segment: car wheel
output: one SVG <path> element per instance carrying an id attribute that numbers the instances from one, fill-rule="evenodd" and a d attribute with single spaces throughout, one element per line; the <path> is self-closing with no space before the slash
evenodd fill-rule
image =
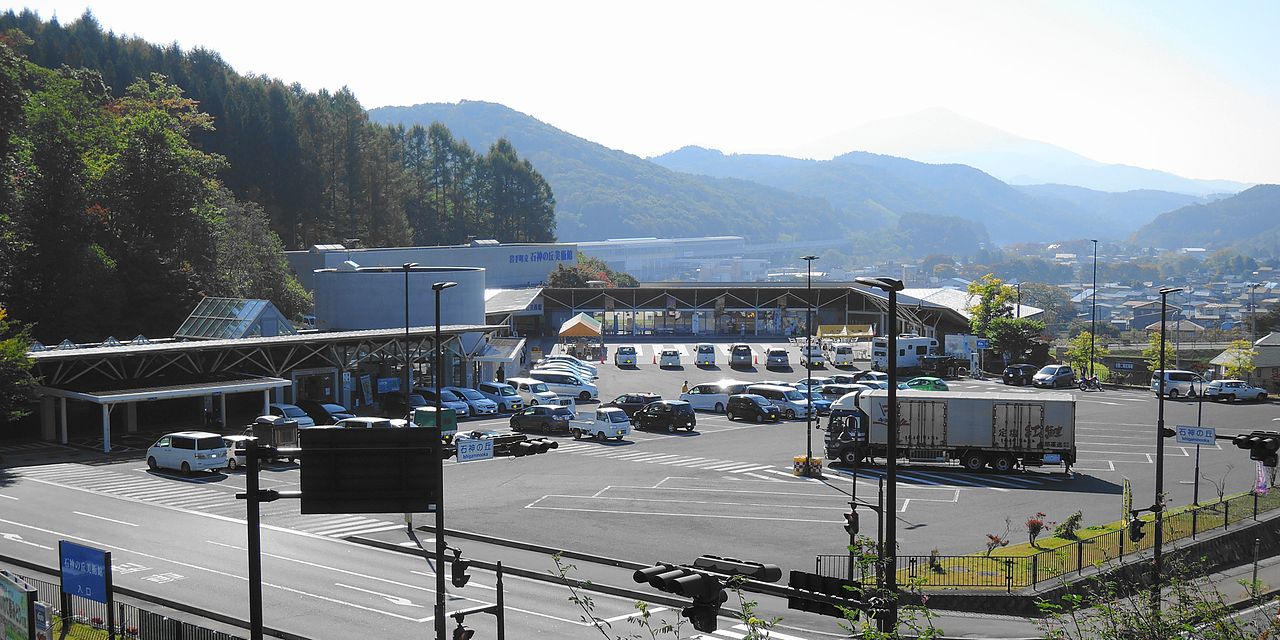
<path id="1" fill-rule="evenodd" d="M 539 402 L 537 398 L 530 400 L 530 406 L 535 406 L 539 404 Z"/>
<path id="2" fill-rule="evenodd" d="M 715 412 L 719 413 L 724 411 L 725 409 L 723 404 L 721 403 L 716 403 L 714 409 Z"/>
<path id="3" fill-rule="evenodd" d="M 845 464 L 853 464 L 857 463 L 859 456 L 857 449 L 853 448 L 848 448 L 841 453 L 840 458 Z"/>
<path id="4" fill-rule="evenodd" d="M 787 419 L 794 419 L 796 418 L 796 414 L 795 410 L 787 409 L 784 414 Z"/>
<path id="5" fill-rule="evenodd" d="M 1168 398 L 1172 400 L 1176 400 L 1180 395 L 1177 389 L 1170 389 L 1167 394 Z"/>
<path id="6" fill-rule="evenodd" d="M 579 394 L 579 399 L 584 402 L 590 400 L 591 395 L 588 391 L 584 391 Z"/>
<path id="7" fill-rule="evenodd" d="M 731 422 L 735 420 L 734 412 L 730 411 L 729 410 L 726 414 L 726 416 L 727 420 L 731 421 Z"/>
<path id="8" fill-rule="evenodd" d="M 148 457 L 147 461 L 147 465 L 149 469 L 153 471 L 158 469 L 158 466 L 154 457 Z"/>
<path id="9" fill-rule="evenodd" d="M 984 455 L 980 453 L 972 452 L 963 457 L 962 464 L 964 468 L 971 472 L 981 472 L 986 465 L 986 459 Z"/>
<path id="10" fill-rule="evenodd" d="M 667 429 L 668 433 L 675 433 L 676 429 L 674 423 L 667 425 Z"/>
<path id="11" fill-rule="evenodd" d="M 598 441 L 603 442 L 607 441 L 607 437 L 603 431 L 595 433 L 595 437 Z"/>
<path id="12" fill-rule="evenodd" d="M 229 456 L 227 462 L 227 466 L 228 470 L 236 470 L 238 467 L 238 462 L 234 456 Z"/>
<path id="13" fill-rule="evenodd" d="M 1008 473 L 1013 470 L 1016 462 L 1013 456 L 1006 454 L 1000 454 L 991 463 L 994 470 L 999 473 Z"/>
<path id="14" fill-rule="evenodd" d="M 581 430 L 577 429 L 571 429 L 570 432 L 574 440 L 579 440 L 582 434 Z"/>
<path id="15" fill-rule="evenodd" d="M 763 419 L 762 415 L 757 413 L 754 417 L 754 422 L 758 424 L 758 423 L 762 423 Z"/>
<path id="16" fill-rule="evenodd" d="M 1256 400 L 1260 402 L 1265 402 L 1267 399 L 1267 395 L 1266 393 L 1262 393 L 1257 396 Z"/>
<path id="17" fill-rule="evenodd" d="M 1223 396 L 1223 400 L 1226 402 L 1230 403 L 1235 401 L 1236 399 L 1237 398 L 1233 395 L 1230 394 Z"/>
<path id="18" fill-rule="evenodd" d="M 191 473 L 191 469 L 189 463 L 184 461 L 181 465 L 181 471 L 184 475 L 188 475 Z"/>

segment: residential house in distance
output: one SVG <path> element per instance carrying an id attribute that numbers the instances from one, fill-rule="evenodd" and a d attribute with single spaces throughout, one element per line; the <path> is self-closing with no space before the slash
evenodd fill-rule
<path id="1" fill-rule="evenodd" d="M 1273 393 L 1280 393 L 1280 332 L 1273 332 L 1256 341 L 1253 345 L 1258 354 L 1254 359 L 1255 371 L 1247 378 L 1250 383 L 1264 388 Z M 1228 363 L 1225 350 L 1209 362 L 1214 366 L 1216 377 L 1225 377 L 1225 371 Z"/>

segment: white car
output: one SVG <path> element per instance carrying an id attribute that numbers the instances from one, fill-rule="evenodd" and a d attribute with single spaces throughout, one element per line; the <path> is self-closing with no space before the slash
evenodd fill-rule
<path id="1" fill-rule="evenodd" d="M 822 351 L 819 345 L 813 345 L 812 348 L 806 346 L 802 346 L 800 360 L 801 365 L 810 369 L 817 368 L 825 368 L 825 359 Z"/>
<path id="2" fill-rule="evenodd" d="M 400 428 L 405 428 L 408 424 L 405 419 L 393 419 L 378 417 L 354 417 L 338 421 L 335 427 L 345 429 Z"/>
<path id="3" fill-rule="evenodd" d="M 704 343 L 696 345 L 695 354 L 695 366 L 715 366 L 716 362 L 716 352 L 715 345 Z"/>
<path id="4" fill-rule="evenodd" d="M 598 389 L 596 385 L 571 372 L 560 370 L 550 370 L 534 369 L 528 374 L 534 379 L 545 383 L 547 389 L 559 396 L 575 397 L 582 401 L 598 398 Z"/>
<path id="5" fill-rule="evenodd" d="M 160 468 L 177 469 L 186 474 L 196 471 L 215 471 L 227 467 L 227 449 L 222 436 L 214 433 L 194 431 L 186 431 L 166 434 L 148 448 L 146 461 L 149 468 L 153 471 Z"/>
<path id="6" fill-rule="evenodd" d="M 524 401 L 526 407 L 541 404 L 546 404 L 557 399 L 557 394 L 551 391 L 543 381 L 531 378 L 522 378 L 507 378 L 507 383 L 513 386 Z"/>
<path id="7" fill-rule="evenodd" d="M 1208 383 L 1204 390 L 1204 398 L 1209 399 L 1226 401 L 1243 400 L 1266 401 L 1267 393 L 1264 389 L 1253 386 L 1242 380 L 1229 380 L 1215 380 Z"/>
<path id="8" fill-rule="evenodd" d="M 664 368 L 670 367 L 673 368 L 678 368 L 682 366 L 680 356 L 678 351 L 673 349 L 665 349 L 661 351 L 659 358 L 659 367 Z"/>
<path id="9" fill-rule="evenodd" d="M 477 391 L 482 395 L 496 404 L 501 412 L 514 412 L 524 408 L 524 400 L 512 385 L 501 382 L 494 382 L 482 382 L 477 385 Z"/>
<path id="10" fill-rule="evenodd" d="M 554 371 L 572 375 L 584 380 L 595 380 L 598 376 L 587 370 L 579 368 L 568 363 L 558 362 L 553 362 L 542 365 L 538 365 L 534 370 L 547 371 Z"/>
<path id="11" fill-rule="evenodd" d="M 315 421 L 301 408 L 293 404 L 281 403 L 270 403 L 268 414 L 278 416 L 297 421 L 299 428 L 307 428 L 316 426 Z"/>
<path id="12" fill-rule="evenodd" d="M 568 355 L 550 355 L 535 363 L 540 367 L 547 364 L 555 362 L 561 362 L 570 364 L 582 370 L 588 371 L 593 375 L 598 375 L 598 367 L 593 363 Z"/>
<path id="13" fill-rule="evenodd" d="M 637 355 L 635 347 L 631 346 L 619 346 L 615 351 L 614 358 L 615 366 L 637 366 Z"/>
<path id="14" fill-rule="evenodd" d="M 476 390 L 462 387 L 450 386 L 444 389 L 449 391 L 469 405 L 469 413 L 471 416 L 490 415 L 497 415 L 498 411 L 498 405 L 493 401 L 487 398 Z"/>

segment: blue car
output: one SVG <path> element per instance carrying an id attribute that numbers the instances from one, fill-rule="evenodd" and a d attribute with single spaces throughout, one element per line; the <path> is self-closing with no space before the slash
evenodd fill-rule
<path id="1" fill-rule="evenodd" d="M 831 411 L 832 401 L 824 397 L 819 388 L 811 391 L 799 390 L 799 392 L 809 400 L 817 415 L 828 415 Z"/>

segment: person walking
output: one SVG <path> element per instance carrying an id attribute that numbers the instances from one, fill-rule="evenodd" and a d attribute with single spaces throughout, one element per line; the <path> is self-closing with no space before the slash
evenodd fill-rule
<path id="1" fill-rule="evenodd" d="M 681 393 L 684 394 L 684 393 L 688 393 L 689 389 L 688 381 L 686 380 L 683 384 L 681 388 Z"/>
<path id="2" fill-rule="evenodd" d="M 505 374 L 504 363 L 500 363 L 497 369 L 496 374 L 496 378 L 497 382 L 501 383 L 505 383 Z"/>

